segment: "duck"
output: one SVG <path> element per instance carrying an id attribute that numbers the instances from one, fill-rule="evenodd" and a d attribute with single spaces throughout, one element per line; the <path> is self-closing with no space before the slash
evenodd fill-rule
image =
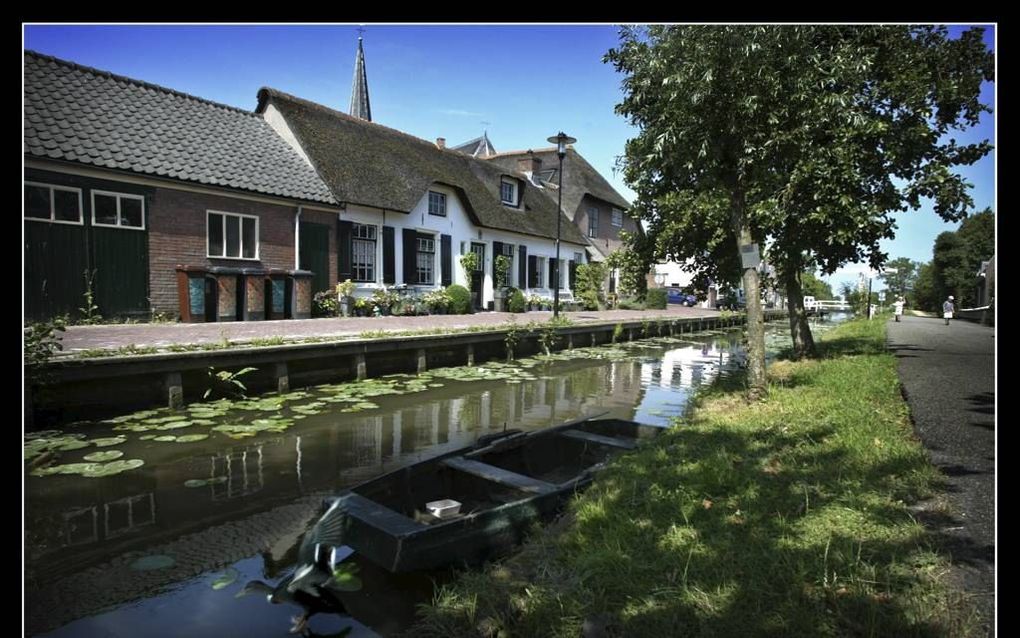
<path id="1" fill-rule="evenodd" d="M 293 625 L 290 630 L 291 634 L 306 633 L 309 619 L 317 613 L 334 613 L 344 615 L 348 614 L 347 609 L 330 586 L 333 580 L 333 572 L 337 562 L 338 549 L 342 544 L 340 538 L 342 518 L 334 515 L 335 502 L 320 519 L 305 535 L 298 553 L 298 564 L 290 574 L 285 577 L 274 587 L 262 581 L 256 580 L 248 582 L 238 596 L 258 592 L 266 594 L 267 601 L 274 604 L 289 603 L 299 605 L 304 610 L 300 615 L 292 618 Z"/>

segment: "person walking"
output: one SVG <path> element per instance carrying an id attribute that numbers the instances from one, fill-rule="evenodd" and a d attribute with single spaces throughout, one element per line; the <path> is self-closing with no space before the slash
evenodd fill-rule
<path id="1" fill-rule="evenodd" d="M 945 321 L 945 325 L 949 325 L 950 320 L 953 316 L 954 312 L 954 298 L 951 294 L 943 304 L 943 314 Z"/>
<path id="2" fill-rule="evenodd" d="M 896 299 L 894 303 L 894 311 L 895 321 L 898 323 L 903 312 L 905 302 L 904 298 L 901 296 Z"/>

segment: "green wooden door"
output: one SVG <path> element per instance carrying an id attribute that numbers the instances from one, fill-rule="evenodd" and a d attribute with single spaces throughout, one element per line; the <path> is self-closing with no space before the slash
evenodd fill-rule
<path id="1" fill-rule="evenodd" d="M 301 222 L 299 228 L 299 259 L 300 269 L 313 272 L 312 283 L 312 294 L 328 290 L 330 286 L 329 267 L 329 243 L 330 227 L 327 225 L 308 222 Z"/>
<path id="2" fill-rule="evenodd" d="M 146 314 L 148 310 L 148 244 L 146 231 L 126 228 L 110 228 L 92 226 L 92 234 L 94 281 L 94 293 L 100 314 L 105 317 Z"/>
<path id="3" fill-rule="evenodd" d="M 52 223 L 47 221 L 26 221 L 24 223 L 24 295 L 26 319 L 41 320 L 61 315 L 78 316 L 80 308 L 84 306 L 85 274 L 87 267 L 85 228 L 80 225 Z"/>

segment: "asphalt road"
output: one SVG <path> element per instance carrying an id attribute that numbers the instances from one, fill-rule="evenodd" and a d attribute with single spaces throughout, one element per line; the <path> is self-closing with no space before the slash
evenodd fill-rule
<path id="1" fill-rule="evenodd" d="M 951 511 L 926 512 L 920 515 L 952 558 L 954 580 L 973 600 L 988 626 L 990 636 L 994 630 L 995 577 L 995 329 L 955 319 L 947 327 L 942 319 L 904 316 L 899 323 L 889 322 L 888 343 L 899 360 L 898 370 L 917 433 L 930 453 L 933 463 L 947 476 L 946 495 L 952 506 Z"/>

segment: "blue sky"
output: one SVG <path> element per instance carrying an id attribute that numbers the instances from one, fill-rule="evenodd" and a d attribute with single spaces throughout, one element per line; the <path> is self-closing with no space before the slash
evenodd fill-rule
<path id="1" fill-rule="evenodd" d="M 366 25 L 364 39 L 373 121 L 425 139 L 445 138 L 450 146 L 479 136 L 485 128 L 498 152 L 547 146 L 546 138 L 561 130 L 578 139 L 576 149 L 628 199 L 634 198 L 613 167 L 635 129 L 613 111 L 622 98 L 621 77 L 601 57 L 618 42 L 616 27 L 609 25 L 546 26 L 532 25 Z M 241 108 L 255 109 L 257 89 L 266 85 L 347 112 L 357 40 L 357 25 L 203 26 L 143 26 L 25 25 L 24 47 Z M 902 256 L 928 262 L 936 234 L 959 226 L 942 223 L 927 204 L 917 211 L 898 214 L 897 239 L 882 243 L 891 258 Z M 995 152 L 974 165 L 960 170 L 975 185 L 972 194 L 978 211 L 995 204 Z M 985 114 L 979 126 L 956 137 L 961 142 L 994 137 L 994 114 Z M 859 268 L 852 265 L 828 279 L 834 285 L 855 278 Z M 981 100 L 994 106 L 994 85 L 985 83 Z M 994 49 L 994 28 L 987 28 L 984 40 Z"/>

